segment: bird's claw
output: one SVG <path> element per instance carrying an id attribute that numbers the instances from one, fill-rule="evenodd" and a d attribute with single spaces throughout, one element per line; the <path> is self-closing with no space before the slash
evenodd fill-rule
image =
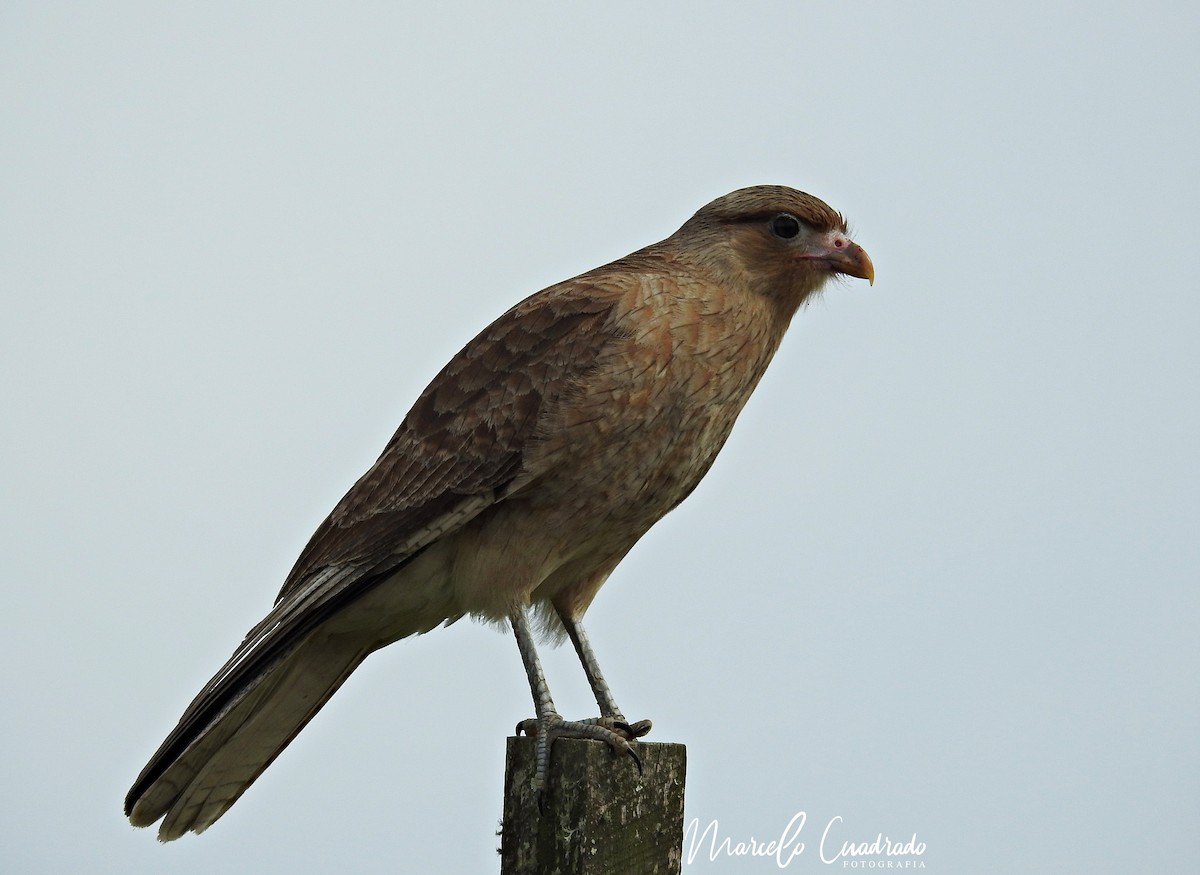
<path id="1" fill-rule="evenodd" d="M 629 724 L 625 724 L 625 730 L 630 734 L 630 740 L 643 737 L 651 731 L 652 727 L 652 720 L 645 719 Z"/>
<path id="2" fill-rule="evenodd" d="M 639 776 L 644 775 L 643 763 L 640 757 L 634 748 L 631 746 L 627 751 L 628 755 L 633 759 L 638 770 Z"/>
<path id="3" fill-rule="evenodd" d="M 630 723 L 620 717 L 598 717 L 575 721 L 561 721 L 562 726 L 569 727 L 577 723 L 606 729 L 628 741 L 633 741 L 648 734 L 652 728 L 652 721 L 647 719 Z M 538 721 L 535 717 L 519 721 L 514 730 L 518 736 L 522 734 L 532 737 L 538 734 Z M 589 733 L 580 736 L 573 736 L 569 731 L 565 732 L 551 732 L 556 737 L 574 737 L 597 738 L 595 734 Z M 598 740 L 609 740 L 604 737 Z"/>
<path id="4" fill-rule="evenodd" d="M 534 717 L 520 721 L 516 725 L 515 732 L 518 736 L 523 734 L 532 737 L 537 735 L 537 721 Z"/>
<path id="5" fill-rule="evenodd" d="M 652 721 L 646 720 L 629 723 L 621 715 L 605 716 L 576 721 L 567 721 L 557 714 L 550 713 L 542 717 L 523 720 L 516 725 L 516 732 L 537 738 L 534 786 L 539 794 L 539 805 L 545 786 L 550 750 L 554 741 L 561 737 L 599 740 L 608 744 L 615 754 L 628 754 L 633 760 L 639 773 L 643 775 L 643 762 L 634 748 L 637 739 L 647 734 L 652 727 Z"/>
<path id="6" fill-rule="evenodd" d="M 578 722 L 599 726 L 609 730 L 631 742 L 649 733 L 652 727 L 652 720 L 643 720 L 632 723 L 627 722 L 621 715 L 585 719 Z"/>

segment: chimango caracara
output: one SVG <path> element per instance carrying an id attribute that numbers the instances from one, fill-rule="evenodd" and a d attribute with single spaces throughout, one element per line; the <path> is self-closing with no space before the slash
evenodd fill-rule
<path id="1" fill-rule="evenodd" d="M 664 241 L 534 294 L 503 314 L 456 355 L 420 396 L 378 459 L 321 524 L 287 578 L 274 606 L 199 694 L 138 777 L 124 802 L 131 823 L 144 827 L 161 819 L 161 841 L 206 829 L 225 813 L 371 652 L 467 615 L 511 624 L 533 695 L 536 717 L 520 727 L 537 735 L 537 783 L 543 782 L 554 737 L 594 737 L 631 756 L 649 721 L 627 723 L 602 675 L 580 620 L 609 574 L 653 524 L 684 500 L 708 471 L 800 306 L 838 274 L 874 280 L 871 260 L 848 236 L 845 220 L 818 198 L 783 186 L 743 188 L 709 203 Z M 570 722 L 557 713 L 535 651 L 532 618 L 553 637 L 566 632 L 578 654 L 598 704 L 600 717 Z"/>

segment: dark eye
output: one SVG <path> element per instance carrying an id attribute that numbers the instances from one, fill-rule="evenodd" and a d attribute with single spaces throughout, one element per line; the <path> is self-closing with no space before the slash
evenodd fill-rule
<path id="1" fill-rule="evenodd" d="M 799 220 L 791 214 L 783 213 L 772 218 L 769 223 L 770 230 L 776 236 L 783 239 L 791 239 L 796 237 L 800 233 L 801 227 Z"/>

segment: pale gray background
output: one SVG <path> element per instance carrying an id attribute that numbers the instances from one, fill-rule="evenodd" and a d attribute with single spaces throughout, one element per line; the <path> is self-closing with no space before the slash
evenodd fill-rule
<path id="1" fill-rule="evenodd" d="M 1188 872 L 1200 857 L 1198 508 L 1197 57 L 1200 17 L 1194 3 L 793 3 L 439 4 L 5 4 L 0 15 L 0 208 L 4 606 L 0 871 L 11 872 L 495 872 L 504 736 L 532 707 L 512 637 L 466 622 L 374 656 L 230 814 L 206 835 L 163 847 L 121 818 L 122 794 L 189 700 L 264 611 L 311 530 L 376 455 L 424 384 L 476 331 L 525 294 L 667 235 L 707 200 L 747 183 L 786 183 L 818 194 L 845 213 L 878 267 L 878 284 L 842 283 L 800 316 L 709 479 L 629 555 L 588 615 L 594 642 L 626 713 L 655 719 L 655 738 L 689 745 L 688 818 L 718 819 L 722 837 L 769 839 L 803 809 L 809 846 L 792 871 L 832 871 L 814 857 L 821 827 L 841 815 L 841 837 L 919 836 L 928 872 Z M 571 652 L 548 656 L 551 687 L 569 715 L 595 710 Z M 700 857 L 688 872 L 766 872 L 773 862 Z"/>

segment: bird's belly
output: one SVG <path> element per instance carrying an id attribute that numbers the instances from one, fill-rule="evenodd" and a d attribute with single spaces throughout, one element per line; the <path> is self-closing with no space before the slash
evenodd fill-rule
<path id="1" fill-rule="evenodd" d="M 664 428 L 665 423 L 614 421 L 585 433 L 581 428 L 571 454 L 575 464 L 559 466 L 474 519 L 454 536 L 453 588 L 462 611 L 497 620 L 529 601 L 554 599 L 560 592 L 572 588 L 587 592 L 586 603 L 611 570 L 646 531 L 690 492 L 712 463 L 733 422 L 715 412 Z"/>

